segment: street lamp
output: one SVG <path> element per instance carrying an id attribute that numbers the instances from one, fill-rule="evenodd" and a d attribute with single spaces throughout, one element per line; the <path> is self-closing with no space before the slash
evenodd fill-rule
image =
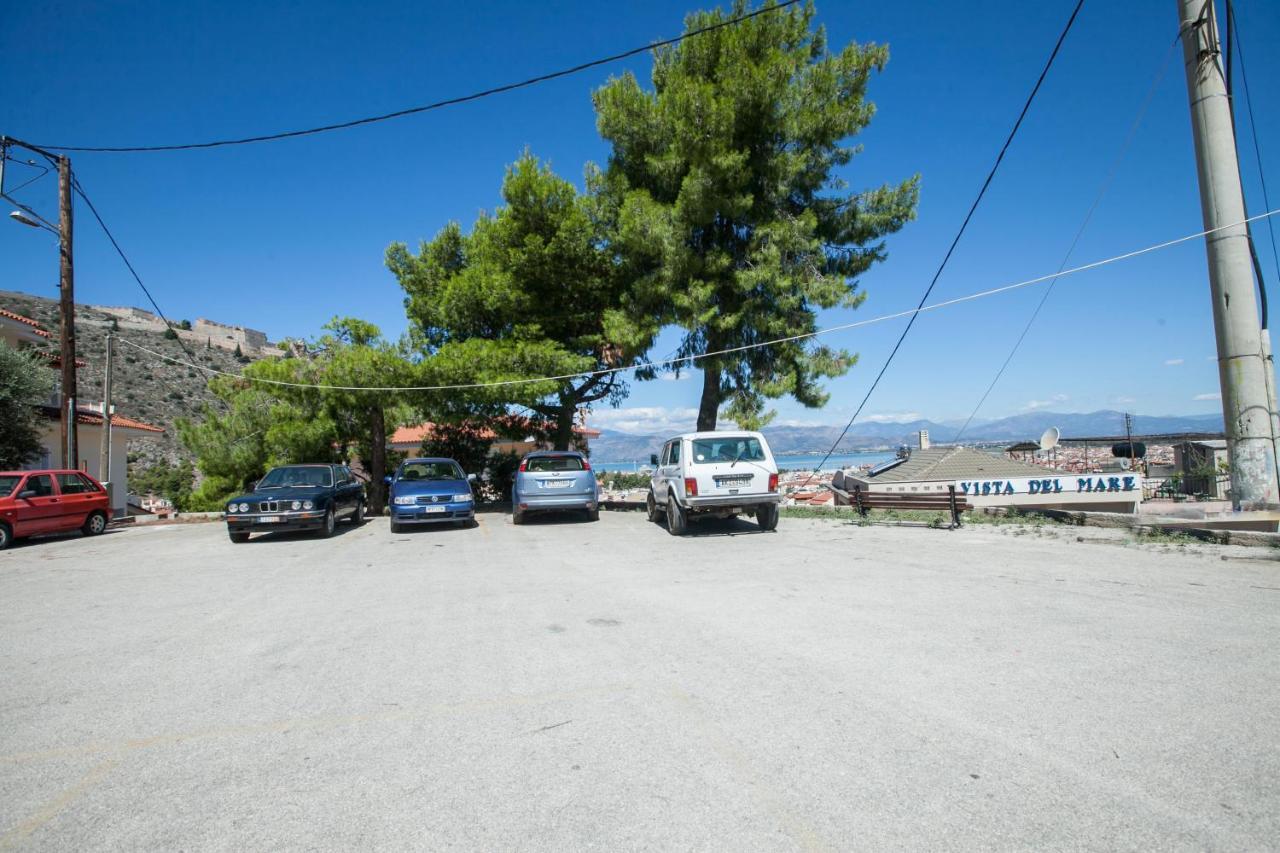
<path id="1" fill-rule="evenodd" d="M 45 229 L 56 235 L 58 231 L 50 225 L 37 218 L 33 218 L 33 216 L 21 210 L 14 210 L 9 214 L 10 218 L 19 223 L 32 227 Z"/>

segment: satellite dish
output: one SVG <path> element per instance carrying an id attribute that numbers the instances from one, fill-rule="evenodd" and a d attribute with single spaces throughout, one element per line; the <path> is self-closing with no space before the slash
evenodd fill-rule
<path id="1" fill-rule="evenodd" d="M 1131 470 L 1133 466 L 1133 461 L 1129 458 L 1119 458 L 1119 464 L 1121 469 L 1127 471 Z"/>
<path id="2" fill-rule="evenodd" d="M 1056 447 L 1060 439 L 1060 430 L 1056 427 L 1049 427 L 1042 435 L 1039 441 L 1039 446 L 1041 450 L 1047 451 Z"/>

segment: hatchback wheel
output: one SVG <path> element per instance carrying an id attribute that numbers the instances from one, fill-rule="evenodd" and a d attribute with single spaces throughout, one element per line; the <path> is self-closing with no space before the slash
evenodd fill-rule
<path id="1" fill-rule="evenodd" d="M 8 547 L 12 542 L 12 534 L 10 528 L 5 524 L 0 521 L 0 550 L 3 550 Z"/>
<path id="2" fill-rule="evenodd" d="M 676 501 L 674 494 L 668 497 L 666 513 L 667 525 L 670 535 L 683 536 L 687 529 L 687 523 L 686 514 Z"/>
<path id="3" fill-rule="evenodd" d="M 600 516 L 600 512 L 598 508 L 587 510 L 587 516 L 588 520 L 593 522 L 598 521 Z"/>
<path id="4" fill-rule="evenodd" d="M 107 520 L 105 514 L 98 512 L 94 512 L 89 515 L 81 529 L 86 536 L 93 536 L 101 534 L 105 531 L 107 524 Z"/>

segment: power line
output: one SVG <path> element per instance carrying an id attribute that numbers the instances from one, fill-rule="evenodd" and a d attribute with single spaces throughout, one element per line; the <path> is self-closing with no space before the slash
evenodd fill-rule
<path id="1" fill-rule="evenodd" d="M 80 146 L 48 145 L 42 146 L 53 150 L 68 151 L 110 153 L 171 151 L 205 149 L 294 138 L 362 126 L 457 105 L 516 90 L 576 74 L 595 67 L 612 63 L 653 50 L 679 43 L 686 39 L 738 24 L 761 15 L 779 11 L 800 2 L 800 0 L 783 0 L 773 5 L 768 5 L 749 13 L 700 28 L 675 37 L 655 42 L 559 70 L 465 95 L 407 108 L 388 113 L 310 128 L 277 133 L 196 143 L 141 146 Z"/>
<path id="2" fill-rule="evenodd" d="M 403 392 L 426 392 L 481 389 L 570 380 L 617 373 L 648 367 L 659 367 L 693 363 L 698 360 L 813 338 L 818 336 L 911 316 L 989 297 L 1058 279 L 1155 252 L 1226 230 L 1280 214 L 1280 208 L 1262 213 L 1241 221 L 1190 234 L 1075 267 L 927 305 L 791 336 L 708 352 L 664 359 L 644 365 L 635 365 L 569 374 L 495 381 L 423 386 L 347 386 L 292 382 L 236 374 L 177 359 L 120 337 L 119 342 L 173 364 L 199 370 L 211 375 L 219 375 L 241 380 L 293 388 L 342 391 Z"/>
<path id="3" fill-rule="evenodd" d="M 990 185 L 1008 149 L 1016 135 L 1077 17 L 1084 0 L 1077 0 L 1075 7 L 1059 36 L 1035 84 L 1021 110 L 997 157 L 931 281 L 921 298 L 917 310 L 911 316 L 889 355 L 851 418 L 814 471 L 816 473 L 834 452 L 864 408 L 891 364 L 918 317 L 919 312 L 932 292 Z M 802 485 L 808 484 L 812 475 Z"/>
<path id="4" fill-rule="evenodd" d="M 1170 44 L 1153 81 L 1123 141 L 1120 149 L 1064 256 L 1060 268 L 1064 268 L 1077 247 L 1093 216 L 1109 189 L 1129 148 L 1164 77 L 1175 48 L 1180 40 L 1180 33 Z M 1057 282 L 1056 277 L 1050 282 L 1006 358 L 961 428 L 952 439 L 952 443 L 958 443 L 967 430 L 1012 361 L 1051 295 Z"/>

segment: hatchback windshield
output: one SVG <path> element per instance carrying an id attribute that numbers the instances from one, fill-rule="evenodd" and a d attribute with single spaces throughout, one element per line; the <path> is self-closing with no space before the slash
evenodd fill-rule
<path id="1" fill-rule="evenodd" d="M 409 461 L 402 465 L 399 472 L 399 478 L 403 480 L 457 480 L 464 479 L 463 473 L 455 463 L 448 461 Z"/>
<path id="2" fill-rule="evenodd" d="M 765 453 L 758 438 L 747 436 L 726 436 L 706 439 L 696 439 L 692 441 L 692 450 L 693 458 L 696 463 L 713 463 L 743 461 L 759 462 L 765 460 Z"/>
<path id="3" fill-rule="evenodd" d="M 258 484 L 258 488 L 263 489 L 307 486 L 328 487 L 332 485 L 332 476 L 331 469 L 327 466 L 286 466 L 271 470 Z"/>
<path id="4" fill-rule="evenodd" d="M 12 494 L 14 490 L 22 479 L 21 475 L 0 475 L 0 497 L 6 497 Z"/>
<path id="5" fill-rule="evenodd" d="M 534 472 L 575 471 L 586 470 L 581 457 L 571 455 L 561 456 L 532 457 L 527 460 L 526 470 Z"/>

